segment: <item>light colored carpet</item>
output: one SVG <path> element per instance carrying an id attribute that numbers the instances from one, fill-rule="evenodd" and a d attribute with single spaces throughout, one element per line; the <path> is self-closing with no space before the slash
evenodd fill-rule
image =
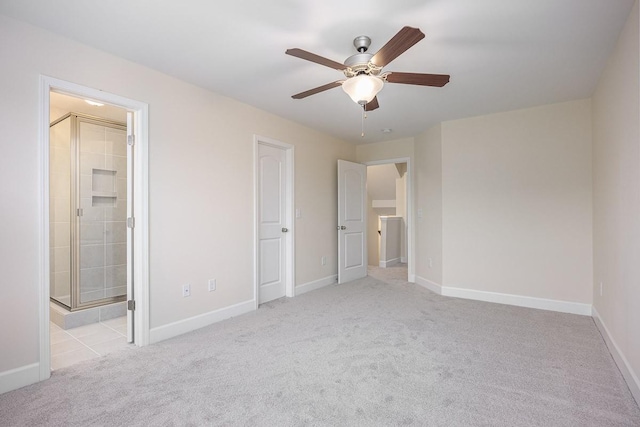
<path id="1" fill-rule="evenodd" d="M 291 426 L 307 425 L 360 426 L 426 425 L 431 426 L 640 426 L 640 412 L 611 357 L 591 318 L 438 296 L 425 289 L 398 279 L 368 277 L 347 284 L 331 286 L 290 299 L 283 299 L 264 305 L 257 311 L 148 347 L 111 355 L 54 372 L 50 380 L 0 395 L 0 424 L 4 426 L 232 425 Z M 388 273 L 373 270 L 371 275 L 381 277 Z"/>

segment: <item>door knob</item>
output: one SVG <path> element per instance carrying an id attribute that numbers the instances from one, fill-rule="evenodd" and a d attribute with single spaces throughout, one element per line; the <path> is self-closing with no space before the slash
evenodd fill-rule
<path id="1" fill-rule="evenodd" d="M 283 233 L 285 233 L 289 231 L 288 228 L 283 227 L 282 230 Z"/>
<path id="2" fill-rule="evenodd" d="M 346 230 L 347 227 L 345 226 L 340 226 L 341 231 L 342 230 Z"/>

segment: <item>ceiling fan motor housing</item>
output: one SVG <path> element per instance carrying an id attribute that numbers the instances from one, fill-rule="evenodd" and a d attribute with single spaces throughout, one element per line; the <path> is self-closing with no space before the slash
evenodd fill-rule
<path id="1" fill-rule="evenodd" d="M 364 53 L 360 53 L 352 55 L 345 60 L 344 65 L 350 68 L 355 71 L 359 71 L 360 67 L 363 70 L 367 68 L 367 65 L 373 56 L 372 54 Z"/>
<path id="2" fill-rule="evenodd" d="M 353 40 L 353 44 L 357 51 L 361 53 L 363 53 L 367 51 L 371 43 L 371 39 L 367 36 L 362 35 L 357 37 Z"/>

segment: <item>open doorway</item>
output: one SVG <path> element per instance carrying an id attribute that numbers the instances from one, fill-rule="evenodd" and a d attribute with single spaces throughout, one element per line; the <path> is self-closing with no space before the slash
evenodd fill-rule
<path id="1" fill-rule="evenodd" d="M 408 224 L 408 198 L 407 186 L 408 170 L 406 161 L 367 165 L 367 212 L 368 256 L 370 275 L 377 274 L 400 276 L 403 280 L 409 280 L 408 263 Z"/>
<path id="2" fill-rule="evenodd" d="M 127 301 L 134 298 L 129 294 L 127 284 L 131 281 L 128 254 L 132 253 L 132 229 L 127 226 L 127 220 L 131 215 L 132 156 L 126 137 L 133 132 L 127 127 L 127 109 L 51 91 L 50 96 L 49 173 L 50 272 L 50 323 L 51 369 L 55 370 L 86 360 L 131 347 L 133 322 L 127 322 Z"/>
<path id="3" fill-rule="evenodd" d="M 58 325 L 51 326 L 51 320 L 60 320 L 60 313 L 54 313 L 51 307 L 66 309 L 69 314 L 81 313 L 80 318 L 71 320 L 66 326 L 77 326 L 90 320 L 107 323 L 106 337 L 93 337 L 84 344 L 102 344 L 102 354 L 119 345 L 114 340 L 134 342 L 138 347 L 149 343 L 148 278 L 148 104 L 49 77 L 41 76 L 40 155 L 42 169 L 41 208 L 40 337 L 40 380 L 48 379 L 52 367 L 68 366 L 68 362 L 60 364 L 52 363 L 52 347 L 61 341 L 51 338 Z M 85 345 L 84 353 L 98 355 L 98 351 Z M 80 335 L 68 335 L 74 339 L 62 340 L 78 343 Z M 101 104 L 106 108 L 89 105 L 86 100 Z M 84 134 L 88 139 L 77 139 Z M 91 325 L 81 325 L 89 330 Z"/>

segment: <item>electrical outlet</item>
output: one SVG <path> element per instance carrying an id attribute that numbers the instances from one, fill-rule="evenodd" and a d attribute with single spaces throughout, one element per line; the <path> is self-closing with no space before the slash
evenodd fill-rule
<path id="1" fill-rule="evenodd" d="M 208 282 L 208 291 L 211 292 L 216 290 L 216 279 L 210 279 Z"/>
<path id="2" fill-rule="evenodd" d="M 326 256 L 322 256 L 321 259 L 321 265 L 324 266 L 325 266 L 327 262 L 327 258 Z"/>
<path id="3" fill-rule="evenodd" d="M 189 297 L 191 294 L 190 284 L 186 284 L 182 286 L 182 296 L 185 297 Z"/>

